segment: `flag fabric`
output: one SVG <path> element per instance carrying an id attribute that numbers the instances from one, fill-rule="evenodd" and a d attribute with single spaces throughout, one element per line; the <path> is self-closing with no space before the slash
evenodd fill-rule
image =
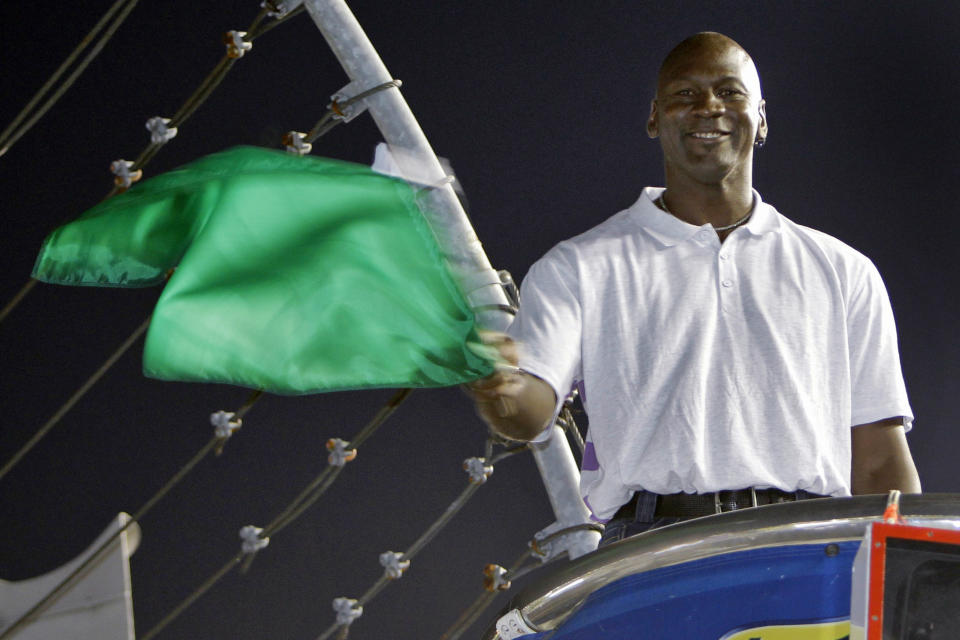
<path id="1" fill-rule="evenodd" d="M 489 374 L 493 370 L 476 334 L 472 312 L 447 269 L 440 250 L 415 201 L 415 192 L 407 183 L 372 171 L 366 166 L 251 147 L 239 147 L 206 157 L 151 179 L 97 205 L 76 220 L 56 230 L 45 240 L 32 275 L 43 282 L 74 285 L 137 287 L 159 284 L 174 267 L 154 311 L 144 350 L 144 375 L 167 380 L 222 382 L 287 394 L 381 387 L 431 387 L 457 384 Z"/>

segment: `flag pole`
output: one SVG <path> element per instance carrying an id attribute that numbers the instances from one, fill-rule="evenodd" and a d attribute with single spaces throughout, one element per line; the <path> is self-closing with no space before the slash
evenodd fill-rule
<path id="1" fill-rule="evenodd" d="M 421 208 L 451 266 L 454 276 L 473 307 L 478 309 L 478 323 L 485 328 L 504 330 L 509 322 L 507 314 L 492 309 L 509 303 L 496 275 L 452 187 L 445 183 L 447 176 L 399 89 L 395 87 L 364 97 L 364 102 L 388 145 L 404 152 L 393 156 L 406 175 L 426 175 L 425 181 L 438 187 L 428 190 Z M 348 76 L 360 91 L 386 83 L 393 79 L 354 15 L 343 0 L 304 0 L 307 10 Z M 579 494 L 579 473 L 568 443 L 559 427 L 554 426 L 547 442 L 531 447 L 558 523 L 563 528 L 589 522 L 589 513 Z M 564 546 L 572 559 L 595 549 L 599 536 L 595 531 L 578 531 L 567 536 Z"/>

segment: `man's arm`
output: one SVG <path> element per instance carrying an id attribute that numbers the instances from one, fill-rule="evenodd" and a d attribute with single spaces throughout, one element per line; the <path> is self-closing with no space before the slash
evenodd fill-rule
<path id="1" fill-rule="evenodd" d="M 534 439 L 542 432 L 552 417 L 556 406 L 556 395 L 548 383 L 535 376 L 516 370 L 518 359 L 516 343 L 504 334 L 484 334 L 484 341 L 497 349 L 506 365 L 488 377 L 472 382 L 464 387 L 473 400 L 478 413 L 493 431 L 509 439 L 527 441 Z"/>
<path id="2" fill-rule="evenodd" d="M 853 495 L 883 493 L 896 489 L 904 493 L 921 493 L 921 487 L 919 477 L 907 443 L 901 418 L 889 418 L 884 420 L 856 426 L 852 428 L 852 468 L 851 487 Z"/>

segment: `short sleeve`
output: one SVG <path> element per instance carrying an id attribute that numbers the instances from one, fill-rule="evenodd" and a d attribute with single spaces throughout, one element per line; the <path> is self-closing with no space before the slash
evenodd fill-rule
<path id="1" fill-rule="evenodd" d="M 563 251 L 562 244 L 553 249 L 531 267 L 521 286 L 521 300 L 519 312 L 507 332 L 520 344 L 520 367 L 548 383 L 555 390 L 559 406 L 580 374 L 580 353 L 582 320 L 576 271 Z"/>
<path id="2" fill-rule="evenodd" d="M 851 381 L 851 393 L 852 425 L 864 424 L 891 417 L 902 416 L 906 430 L 911 429 L 913 418 L 907 395 L 901 367 L 895 321 L 885 286 L 879 273 L 873 263 L 864 258 L 864 265 L 848 302 L 847 319 Z"/>

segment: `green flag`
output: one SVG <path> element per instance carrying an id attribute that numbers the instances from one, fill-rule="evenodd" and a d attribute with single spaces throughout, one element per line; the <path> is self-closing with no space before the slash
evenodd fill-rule
<path id="1" fill-rule="evenodd" d="M 367 166 L 241 146 L 206 157 L 145 182 L 94 207 L 47 237 L 34 268 L 34 277 L 45 282 L 78 285 L 137 287 L 161 283 L 170 269 L 176 267 L 155 308 L 144 351 L 144 374 L 159 379 L 229 383 L 287 394 L 378 387 L 434 387 L 461 383 L 491 373 L 492 364 L 478 353 L 473 314 L 451 277 L 432 234 L 416 205 L 412 188 L 402 181 L 378 174 Z"/>

